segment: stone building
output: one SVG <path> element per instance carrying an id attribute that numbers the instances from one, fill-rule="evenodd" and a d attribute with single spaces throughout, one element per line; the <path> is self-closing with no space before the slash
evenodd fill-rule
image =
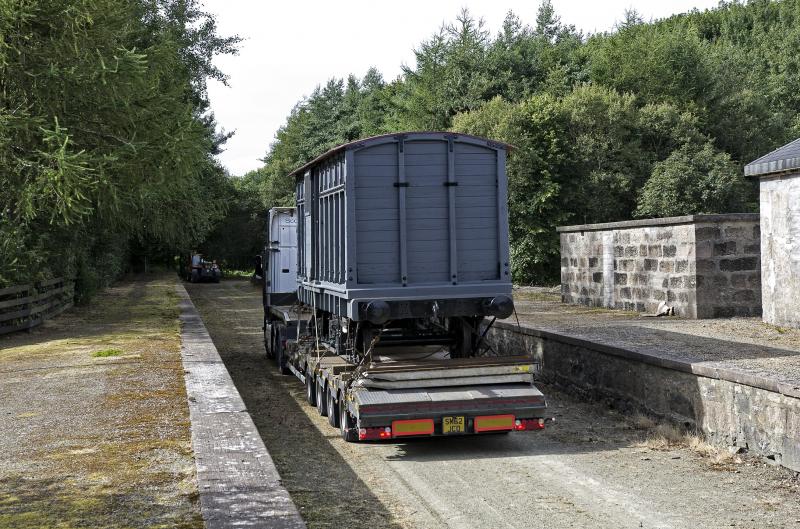
<path id="1" fill-rule="evenodd" d="M 763 321 L 773 324 L 800 327 L 800 304 L 797 299 L 800 294 L 800 138 L 752 162 L 745 167 L 745 175 L 760 178 L 761 256 Z"/>
<path id="2" fill-rule="evenodd" d="M 676 315 L 693 318 L 705 318 L 761 315 L 760 251 L 758 214 L 726 214 L 722 215 L 696 215 L 599 224 L 559 227 L 561 246 L 561 284 L 562 302 L 653 313 L 663 301 L 674 309 Z"/>

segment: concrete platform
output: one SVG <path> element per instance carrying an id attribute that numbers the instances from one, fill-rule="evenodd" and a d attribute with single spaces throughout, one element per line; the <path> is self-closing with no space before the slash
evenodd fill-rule
<path id="1" fill-rule="evenodd" d="M 491 336 L 501 354 L 519 354 L 525 350 L 542 362 L 542 377 L 592 398 L 611 399 L 623 407 L 644 411 L 702 430 L 714 443 L 747 448 L 793 470 L 800 471 L 800 331 L 767 325 L 754 318 L 697 321 L 674 318 L 648 318 L 637 314 L 561 304 L 554 296 L 518 293 L 516 299 L 520 325 L 512 318 L 496 324 Z"/>
<path id="2" fill-rule="evenodd" d="M 182 355 L 191 420 L 192 443 L 197 467 L 198 485 L 202 513 L 207 529 L 237 527 L 295 529 L 305 529 L 306 526 L 289 494 L 282 484 L 276 468 L 244 404 L 201 319 L 183 286 L 178 284 L 177 290 L 180 297 Z"/>

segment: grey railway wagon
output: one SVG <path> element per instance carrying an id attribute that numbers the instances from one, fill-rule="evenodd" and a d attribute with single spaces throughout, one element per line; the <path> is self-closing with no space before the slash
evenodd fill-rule
<path id="1" fill-rule="evenodd" d="M 426 315 L 465 316 L 494 312 L 486 309 L 494 298 L 510 303 L 511 283 L 508 240 L 506 156 L 508 145 L 469 135 L 435 132 L 415 132 L 379 136 L 339 146 L 294 171 L 298 217 L 298 297 L 306 305 L 357 321 L 369 319 L 370 302 L 380 299 L 384 319 L 422 317 Z"/>

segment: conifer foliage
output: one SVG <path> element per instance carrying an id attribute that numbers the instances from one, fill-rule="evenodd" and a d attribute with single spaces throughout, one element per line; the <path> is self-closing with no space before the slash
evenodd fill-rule
<path id="1" fill-rule="evenodd" d="M 338 143 L 371 134 L 407 130 L 450 130 L 475 134 L 511 143 L 517 148 L 509 160 L 511 236 L 514 280 L 522 283 L 558 281 L 558 225 L 623 220 L 638 217 L 753 211 L 757 203 L 756 184 L 741 177 L 743 164 L 800 135 L 800 0 L 758 0 L 722 2 L 718 8 L 646 23 L 636 11 L 626 11 L 613 31 L 588 36 L 561 22 L 551 0 L 544 0 L 531 26 L 510 12 L 496 36 L 466 10 L 415 48 L 416 65 L 405 67 L 399 78 L 386 83 L 374 69 L 361 79 L 331 80 L 297 105 L 267 153 L 264 167 L 246 176 L 260 189 L 264 207 L 291 202 L 292 185 L 285 176 L 289 170 Z"/>
<path id="2" fill-rule="evenodd" d="M 187 248 L 201 239 L 224 214 L 230 184 L 212 156 L 226 138 L 215 133 L 214 117 L 209 113 L 205 85 L 207 78 L 226 79 L 212 64 L 212 57 L 221 53 L 234 53 L 239 39 L 218 37 L 214 19 L 201 10 L 196 0 L 7 0 L 0 2 L 0 286 L 56 276 L 76 277 L 78 298 L 86 296 L 125 269 L 132 252 L 155 257 Z"/>

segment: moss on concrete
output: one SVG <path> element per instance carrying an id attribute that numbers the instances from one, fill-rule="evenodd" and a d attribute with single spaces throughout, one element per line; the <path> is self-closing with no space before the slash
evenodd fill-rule
<path id="1" fill-rule="evenodd" d="M 0 341 L 0 369 L 7 373 L 6 383 L 0 386 L 0 413 L 11 418 L 14 437 L 0 441 L 0 527 L 69 529 L 83 527 L 137 528 L 142 527 L 203 528 L 198 500 L 180 348 L 178 311 L 174 280 L 169 275 L 124 281 L 97 297 L 93 305 L 72 310 L 31 333 L 12 336 Z"/>

